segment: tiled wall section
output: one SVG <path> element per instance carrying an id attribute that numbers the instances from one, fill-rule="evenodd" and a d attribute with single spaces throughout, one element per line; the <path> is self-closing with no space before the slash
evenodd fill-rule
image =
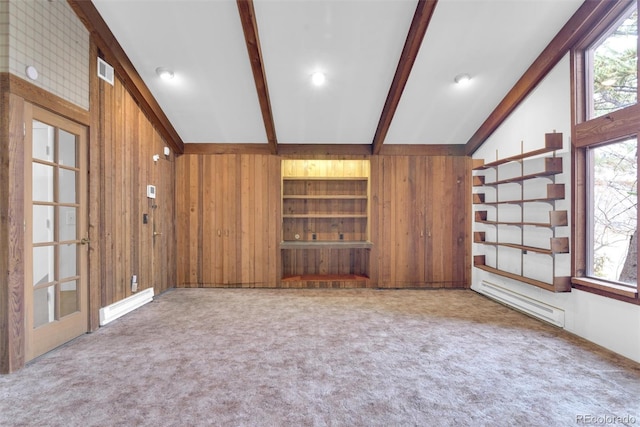
<path id="1" fill-rule="evenodd" d="M 0 72 L 9 72 L 9 29 L 8 25 L 9 21 L 8 8 L 8 0 L 0 0 Z"/>
<path id="2" fill-rule="evenodd" d="M 30 65 L 35 66 L 40 76 L 32 83 L 64 99 L 85 109 L 89 109 L 89 33 L 65 0 L 8 0 L 9 22 L 9 72 L 28 81 L 25 73 L 26 67 Z"/>

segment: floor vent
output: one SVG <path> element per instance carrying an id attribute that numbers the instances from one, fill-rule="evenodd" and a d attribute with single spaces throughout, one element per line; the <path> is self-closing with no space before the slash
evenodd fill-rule
<path id="1" fill-rule="evenodd" d="M 513 291 L 507 288 L 482 280 L 479 287 L 478 292 L 486 296 L 524 313 L 532 316 L 560 327 L 564 327 L 565 321 L 565 314 L 564 310 L 557 308 L 536 300 L 524 295 Z"/>
<path id="2" fill-rule="evenodd" d="M 100 309 L 100 326 L 103 326 L 116 319 L 128 313 L 153 300 L 154 292 L 153 288 L 148 288 L 122 300 L 108 306 Z"/>

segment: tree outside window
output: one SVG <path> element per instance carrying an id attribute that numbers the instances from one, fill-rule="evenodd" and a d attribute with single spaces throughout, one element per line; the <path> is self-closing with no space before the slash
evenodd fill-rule
<path id="1" fill-rule="evenodd" d="M 626 12 L 613 28 L 595 43 L 588 51 L 588 57 L 591 65 L 589 68 L 591 95 L 590 118 L 595 118 L 637 103 L 637 10 L 635 6 Z"/>
<path id="2" fill-rule="evenodd" d="M 597 147 L 590 150 L 591 175 L 592 179 L 590 203 L 591 211 L 591 269 L 590 274 L 599 279 L 637 285 L 637 140 L 633 138 L 624 141 Z"/>

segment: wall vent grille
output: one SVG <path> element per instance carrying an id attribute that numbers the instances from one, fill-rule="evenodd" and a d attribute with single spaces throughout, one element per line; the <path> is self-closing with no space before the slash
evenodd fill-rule
<path id="1" fill-rule="evenodd" d="M 114 68 L 102 59 L 98 57 L 98 64 L 97 69 L 98 73 L 98 77 L 106 81 L 113 86 L 114 84 Z"/>

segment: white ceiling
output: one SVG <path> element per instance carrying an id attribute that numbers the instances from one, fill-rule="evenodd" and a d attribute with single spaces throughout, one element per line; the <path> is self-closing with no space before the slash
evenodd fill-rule
<path id="1" fill-rule="evenodd" d="M 368 144 L 372 142 L 417 4 L 417 0 L 254 0 L 260 43 L 278 143 Z M 92 0 L 142 78 L 185 143 L 268 143 L 237 6 L 235 0 Z M 583 0 L 439 0 L 384 144 L 465 144 L 515 83 L 581 4 Z M 310 75 L 315 69 L 326 72 L 327 82 L 321 89 L 310 84 Z M 174 70 L 175 78 L 169 82 L 161 81 L 154 71 L 161 66 Z M 468 72 L 473 78 L 464 90 L 453 83 L 454 75 Z"/>

